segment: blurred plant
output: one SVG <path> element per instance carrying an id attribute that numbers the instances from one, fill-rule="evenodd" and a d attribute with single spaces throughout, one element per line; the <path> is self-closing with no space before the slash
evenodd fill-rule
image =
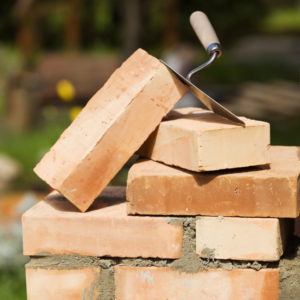
<path id="1" fill-rule="evenodd" d="M 83 107 L 81 106 L 74 106 L 70 109 L 69 116 L 70 120 L 73 121 L 74 121 L 77 116 L 78 116 L 81 111 Z"/>
<path id="2" fill-rule="evenodd" d="M 68 102 L 73 100 L 76 94 L 76 91 L 74 85 L 68 80 L 64 79 L 59 81 L 56 86 L 56 91 L 60 99 L 65 102 Z"/>
<path id="3" fill-rule="evenodd" d="M 34 129 L 28 130 L 22 133 L 6 132 L 1 133 L 0 138 L 0 151 L 9 155 L 17 160 L 21 165 L 23 171 L 16 182 L 16 187 L 19 189 L 30 188 L 43 189 L 48 188 L 47 184 L 37 177 L 33 171 L 33 169 L 41 159 L 49 150 L 58 139 L 64 130 L 69 126 L 70 122 L 66 112 L 54 119 L 46 122 L 43 126 L 38 127 Z"/>
<path id="4" fill-rule="evenodd" d="M 58 111 L 56 106 L 52 105 L 49 105 L 42 108 L 42 115 L 43 115 L 45 119 L 50 121 L 56 119 L 57 115 L 58 115 Z"/>
<path id="5" fill-rule="evenodd" d="M 27 299 L 26 294 L 26 288 L 25 273 L 24 266 L 19 266 L 18 268 L 12 269 L 0 270 L 0 289 L 1 299 L 10 300 L 25 300 Z"/>
<path id="6" fill-rule="evenodd" d="M 1 41 L 4 42 L 11 44 L 13 41 L 14 34 L 16 29 L 16 24 L 11 12 L 17 1 L 18 0 L 11 0 L 9 1 L 0 1 L 0 33 Z"/>
<path id="7" fill-rule="evenodd" d="M 265 32 L 276 33 L 286 33 L 290 32 L 292 33 L 296 32 L 300 33 L 300 7 L 295 7 L 291 6 L 293 7 L 279 8 L 281 9 L 275 9 L 267 16 L 265 20 L 262 24 L 261 26 L 261 30 Z"/>

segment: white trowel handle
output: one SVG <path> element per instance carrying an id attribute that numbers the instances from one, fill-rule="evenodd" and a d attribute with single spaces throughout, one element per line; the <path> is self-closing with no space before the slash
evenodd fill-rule
<path id="1" fill-rule="evenodd" d="M 203 46 L 206 50 L 210 56 L 214 53 L 212 52 L 218 51 L 219 52 L 218 56 L 219 58 L 222 54 L 222 49 L 218 38 L 209 20 L 205 14 L 203 12 L 197 11 L 192 14 L 190 18 L 190 22 L 195 32 Z"/>

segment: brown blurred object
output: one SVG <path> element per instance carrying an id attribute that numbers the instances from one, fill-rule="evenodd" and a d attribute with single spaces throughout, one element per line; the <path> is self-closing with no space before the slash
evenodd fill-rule
<path id="1" fill-rule="evenodd" d="M 5 154 L 0 153 L 0 192 L 5 189 L 9 187 L 11 183 L 20 173 L 21 168 L 18 162 Z"/>
<path id="2" fill-rule="evenodd" d="M 122 11 L 121 15 L 123 16 L 124 27 L 123 38 L 123 47 L 124 59 L 126 59 L 135 51 L 140 47 L 141 31 L 142 24 L 141 23 L 142 19 L 141 0 L 127 0 L 122 3 Z"/>
<path id="3" fill-rule="evenodd" d="M 86 54 L 70 54 L 50 53 L 43 56 L 36 69 L 38 76 L 42 81 L 41 96 L 42 100 L 42 104 L 62 104 L 56 92 L 56 84 L 61 80 L 67 79 L 73 84 L 76 90 L 76 96 L 75 103 L 84 104 L 102 87 L 111 75 L 120 65 L 120 60 L 118 55 L 94 56 Z"/>
<path id="4" fill-rule="evenodd" d="M 18 131 L 28 128 L 34 125 L 37 118 L 37 109 L 41 101 L 41 81 L 37 74 L 30 72 L 24 72 L 13 76 L 9 78 L 6 88 L 6 110 L 5 119 L 7 127 L 12 129 Z"/>
<path id="5" fill-rule="evenodd" d="M 164 43 L 167 49 L 168 48 L 169 48 L 176 44 L 178 44 L 179 40 L 178 24 L 179 22 L 179 1 L 177 0 L 166 0 L 165 3 L 165 9 L 166 13 L 164 39 Z"/>
<path id="6" fill-rule="evenodd" d="M 14 14 L 18 22 L 18 29 L 16 38 L 18 47 L 26 60 L 30 60 L 34 51 L 40 48 L 39 41 L 39 28 L 38 23 L 46 16 L 60 9 L 64 10 L 66 15 L 65 32 L 65 42 L 68 49 L 73 50 L 77 50 L 80 45 L 80 29 L 81 7 L 81 0 L 50 1 L 28 0 L 18 0 L 14 9 Z"/>
<path id="7" fill-rule="evenodd" d="M 46 193 L 41 193 L 29 191 L 25 192 L 16 192 L 4 194 L 0 195 L 0 226 L 8 225 L 12 222 L 19 222 L 21 214 L 39 201 L 45 198 Z"/>
<path id="8" fill-rule="evenodd" d="M 68 0 L 66 1 L 67 9 L 67 18 L 65 30 L 65 39 L 68 49 L 73 50 L 78 50 L 78 49 L 80 45 L 80 29 L 81 7 L 81 0 Z"/>
<path id="9" fill-rule="evenodd" d="M 293 82 L 281 81 L 274 81 L 269 83 L 245 82 L 238 87 L 236 96 L 235 96 L 230 99 L 230 103 L 226 104 L 226 108 L 232 111 L 239 116 L 245 116 L 256 119 L 267 119 L 272 121 L 294 118 L 299 118 L 300 112 L 300 85 Z"/>
<path id="10" fill-rule="evenodd" d="M 23 72 L 10 78 L 7 90 L 7 101 L 6 124 L 11 128 L 15 130 L 22 130 L 30 127 L 36 124 L 38 113 L 38 109 L 42 106 L 50 104 L 59 105 L 63 104 L 57 94 L 56 87 L 57 83 L 61 80 L 69 80 L 74 86 L 76 90 L 76 97 L 72 103 L 84 105 L 104 84 L 115 70 L 120 64 L 120 60 L 118 55 L 101 56 L 100 57 L 82 54 L 68 54 L 55 53 L 51 54 L 45 54 L 41 59 L 34 70 L 30 72 Z"/>

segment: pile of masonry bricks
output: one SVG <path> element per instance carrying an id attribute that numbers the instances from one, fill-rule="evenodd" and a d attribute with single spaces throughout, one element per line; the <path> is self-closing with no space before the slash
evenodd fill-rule
<path id="1" fill-rule="evenodd" d="M 299 201 L 300 147 L 270 147 L 270 129 L 268 123 L 241 118 L 247 125 L 243 127 L 205 110 L 190 107 L 169 112 L 186 91 L 186 87 L 156 59 L 139 49 L 112 76 L 102 89 L 96 94 L 35 169 L 36 173 L 56 190 L 25 213 L 22 217 L 24 253 L 32 258 L 26 266 L 27 292 L 29 300 L 44 299 L 124 300 L 151 299 L 167 300 L 226 299 L 298 299 L 300 262 L 297 253 L 300 242 L 293 235 L 293 221 L 299 214 Z M 135 151 L 141 156 L 129 171 L 127 187 L 105 187 Z"/>

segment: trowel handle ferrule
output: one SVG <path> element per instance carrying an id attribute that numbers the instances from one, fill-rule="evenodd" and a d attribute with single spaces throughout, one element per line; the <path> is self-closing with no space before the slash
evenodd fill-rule
<path id="1" fill-rule="evenodd" d="M 218 38 L 209 20 L 205 14 L 203 12 L 197 11 L 192 14 L 190 18 L 190 22 L 195 32 L 203 46 L 206 50 L 210 56 L 215 52 L 218 52 L 218 56 L 219 58 L 222 54 L 222 49 Z"/>

